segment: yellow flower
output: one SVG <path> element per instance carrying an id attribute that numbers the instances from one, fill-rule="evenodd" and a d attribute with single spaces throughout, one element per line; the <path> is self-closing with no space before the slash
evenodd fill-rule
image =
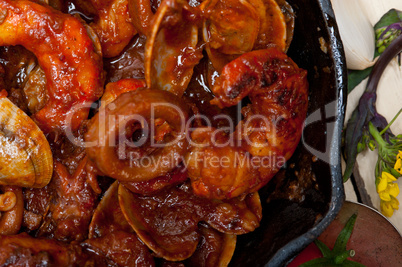
<path id="1" fill-rule="evenodd" d="M 396 161 L 394 167 L 395 170 L 402 175 L 402 151 L 399 151 L 398 155 L 396 157 Z"/>
<path id="2" fill-rule="evenodd" d="M 400 192 L 398 184 L 394 183 L 397 179 L 392 175 L 386 172 L 382 172 L 382 174 L 377 185 L 377 191 L 381 200 L 380 202 L 381 212 L 386 216 L 391 217 L 393 214 L 394 210 L 400 209 L 399 208 L 399 202 L 396 198 L 399 194 Z"/>
<path id="3" fill-rule="evenodd" d="M 397 155 L 396 158 L 398 159 L 402 159 L 402 151 L 399 150 Z"/>
<path id="4" fill-rule="evenodd" d="M 398 184 L 394 183 L 397 179 L 392 175 L 386 172 L 382 172 L 382 176 L 379 178 L 380 180 L 377 186 L 377 191 L 380 197 L 383 201 L 391 201 L 391 196 L 396 197 L 399 195 L 399 189 Z"/>
<path id="5" fill-rule="evenodd" d="M 392 197 L 391 196 L 391 201 L 385 201 L 381 200 L 380 203 L 381 213 L 386 216 L 389 217 L 391 217 L 393 214 L 394 210 L 398 210 L 399 208 L 399 202 L 396 198 Z"/>
<path id="6" fill-rule="evenodd" d="M 380 192 L 386 190 L 389 184 L 391 184 L 395 181 L 397 180 L 394 176 L 389 173 L 383 171 L 381 177 L 379 177 L 380 182 L 378 183 L 377 188 L 377 192 Z"/>
<path id="7" fill-rule="evenodd" d="M 393 183 L 388 185 L 386 190 L 379 192 L 379 197 L 380 195 L 381 200 L 386 201 L 391 201 L 391 197 L 395 197 L 399 195 L 399 189 L 398 184 Z"/>

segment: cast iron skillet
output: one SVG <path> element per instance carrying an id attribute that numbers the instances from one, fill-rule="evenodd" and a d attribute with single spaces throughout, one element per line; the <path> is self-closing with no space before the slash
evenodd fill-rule
<path id="1" fill-rule="evenodd" d="M 287 164 L 260 193 L 263 209 L 263 218 L 260 227 L 252 233 L 238 237 L 238 242 L 235 253 L 229 266 L 283 266 L 324 231 L 338 213 L 344 201 L 344 195 L 341 171 L 340 158 L 341 135 L 345 111 L 347 91 L 346 64 L 342 45 L 332 8 L 329 0 L 288 0 L 296 13 L 295 34 L 288 53 L 299 66 L 308 70 L 309 90 L 309 109 L 302 140 L 292 158 Z"/>

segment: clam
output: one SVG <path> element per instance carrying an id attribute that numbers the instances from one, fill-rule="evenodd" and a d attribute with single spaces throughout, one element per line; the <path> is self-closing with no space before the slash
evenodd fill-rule
<path id="1" fill-rule="evenodd" d="M 262 1 L 265 8 L 266 9 L 260 10 L 260 27 L 257 39 L 255 44 L 254 49 L 264 49 L 272 45 L 274 45 L 281 51 L 285 52 L 287 48 L 287 26 L 285 16 L 282 11 L 276 0 L 250 0 L 250 2 L 257 2 Z"/>
<path id="2" fill-rule="evenodd" d="M 230 261 L 233 256 L 236 246 L 237 237 L 236 235 L 228 234 L 223 234 L 223 243 L 222 243 L 218 262 L 216 266 L 222 267 L 227 266 L 228 266 Z"/>
<path id="3" fill-rule="evenodd" d="M 201 239 L 197 248 L 197 249 L 191 257 L 185 261 L 186 266 L 211 266 L 224 267 L 228 265 L 233 255 L 236 246 L 237 236 L 232 234 L 225 234 L 218 231 L 209 226 L 204 224 L 199 224 L 199 231 L 201 235 Z"/>
<path id="4" fill-rule="evenodd" d="M 32 119 L 5 97 L 1 97 L 0 102 L 0 185 L 14 185 L 24 187 L 43 187 L 48 184 L 52 176 L 53 168 L 53 159 L 49 144 L 43 133 Z"/>
<path id="5" fill-rule="evenodd" d="M 92 220 L 89 226 L 89 232 L 88 236 L 90 239 L 95 238 L 103 237 L 110 233 L 117 231 L 124 231 L 129 233 L 133 231 L 131 227 L 126 220 L 119 205 L 118 193 L 119 183 L 118 181 L 115 181 L 108 189 L 104 194 L 100 202 L 95 210 L 93 215 Z"/>
<path id="6" fill-rule="evenodd" d="M 200 7 L 203 12 L 204 20 L 202 33 L 206 44 L 205 48 L 214 68 L 220 72 L 224 65 L 231 61 L 238 55 L 251 51 L 258 37 L 260 26 L 260 15 L 258 10 L 264 10 L 264 6 L 261 0 L 252 0 L 260 3 L 260 7 L 254 6 L 247 0 L 207 0 L 202 3 Z"/>
<path id="7" fill-rule="evenodd" d="M 230 260 L 235 241 L 233 235 L 245 234 L 254 230 L 258 227 L 262 216 L 262 209 L 258 193 L 253 193 L 242 198 L 238 197 L 228 200 L 211 200 L 194 195 L 189 184 L 185 183 L 179 186 L 164 189 L 155 194 L 147 196 L 130 192 L 124 185 L 120 184 L 118 192 L 120 207 L 126 219 L 138 236 L 156 255 L 170 261 L 178 261 L 190 258 L 203 241 L 202 231 L 199 224 L 205 224 L 223 234 L 219 238 L 223 240 L 227 239 L 220 248 L 225 248 L 222 252 L 222 263 Z"/>
<path id="8" fill-rule="evenodd" d="M 286 47 L 285 52 L 287 51 L 290 45 L 293 38 L 294 33 L 295 19 L 295 13 L 292 7 L 287 1 L 283 0 L 276 0 L 281 10 L 285 20 L 286 24 Z"/>
<path id="9" fill-rule="evenodd" d="M 196 250 L 191 257 L 179 263 L 165 260 L 161 266 L 169 267 L 180 266 L 209 266 L 224 267 L 228 266 L 230 261 L 233 256 L 235 249 L 237 240 L 237 236 L 232 234 L 226 234 L 222 233 L 203 223 L 200 223 L 198 230 L 201 238 Z"/>
<path id="10" fill-rule="evenodd" d="M 280 5 L 274 0 L 206 0 L 200 6 L 203 12 L 204 20 L 202 32 L 204 40 L 206 43 L 205 49 L 214 69 L 220 73 L 220 72 L 225 65 L 240 55 L 244 53 L 259 49 L 264 49 L 273 46 L 277 47 L 280 51 L 286 51 L 292 38 L 294 19 L 291 7 L 284 0 L 280 0 Z"/>
<path id="11" fill-rule="evenodd" d="M 172 195 L 166 194 L 151 196 L 142 196 L 131 192 L 121 184 L 118 191 L 120 206 L 127 220 L 144 244 L 155 253 L 156 256 L 171 261 L 179 261 L 189 258 L 195 251 L 199 242 L 198 223 L 198 219 L 191 207 L 188 205 L 188 201 L 177 203 L 177 199 L 180 199 L 180 192 L 172 190 Z"/>
<path id="12" fill-rule="evenodd" d="M 247 195 L 244 199 L 240 197 L 222 201 L 214 201 L 215 203 L 214 209 L 208 214 L 204 220 L 213 228 L 223 233 L 240 235 L 254 231 L 260 224 L 262 217 L 262 208 L 260 198 L 258 192 L 255 192 Z"/>
<path id="13" fill-rule="evenodd" d="M 202 49 L 199 45 L 198 28 L 195 18 L 199 12 L 198 8 L 192 7 L 184 0 L 164 0 L 160 5 L 154 17 L 154 22 L 150 31 L 146 45 L 144 62 L 146 83 L 149 88 L 166 90 L 180 96 L 183 94 L 191 79 L 194 67 L 203 56 Z"/>

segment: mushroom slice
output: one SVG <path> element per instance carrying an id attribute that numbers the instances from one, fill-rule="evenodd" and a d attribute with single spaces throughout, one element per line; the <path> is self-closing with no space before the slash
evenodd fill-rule
<path id="1" fill-rule="evenodd" d="M 129 233 L 133 231 L 131 227 L 126 220 L 119 205 L 118 192 L 119 182 L 115 181 L 108 189 L 103 196 L 100 202 L 95 210 L 93 215 L 92 220 L 89 226 L 89 232 L 88 236 L 90 239 L 95 238 L 103 237 L 110 233 L 117 231 L 124 231 Z"/>
<path id="2" fill-rule="evenodd" d="M 121 184 L 118 191 L 120 206 L 124 215 L 139 237 L 156 255 L 170 261 L 179 261 L 189 258 L 195 251 L 199 242 L 198 223 L 198 219 L 194 212 L 192 203 L 185 198 L 183 202 L 181 196 L 186 193 L 180 191 L 172 192 L 171 196 L 166 194 L 151 196 L 142 196 L 131 192 Z"/>
<path id="3" fill-rule="evenodd" d="M 14 185 L 24 187 L 43 187 L 48 184 L 52 176 L 53 168 L 53 159 L 49 144 L 43 133 L 35 123 L 20 109 L 4 96 L 0 100 L 0 184 L 5 185 Z"/>
<path id="4" fill-rule="evenodd" d="M 146 83 L 149 88 L 166 90 L 180 96 L 183 94 L 192 77 L 194 67 L 203 56 L 202 49 L 199 45 L 197 19 L 199 9 L 192 7 L 184 0 L 164 0 L 160 5 L 155 15 L 153 24 L 146 45 L 144 62 Z"/>

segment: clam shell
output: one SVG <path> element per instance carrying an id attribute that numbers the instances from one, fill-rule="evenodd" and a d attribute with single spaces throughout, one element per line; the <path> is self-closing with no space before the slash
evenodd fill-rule
<path id="1" fill-rule="evenodd" d="M 198 12 L 197 9 L 191 9 L 187 2 L 182 0 L 164 0 L 160 5 L 155 15 L 153 25 L 146 43 L 144 63 L 145 71 L 145 80 L 149 88 L 166 90 L 180 96 L 184 93 L 192 77 L 194 66 L 198 64 L 199 60 L 203 57 L 202 50 L 199 45 L 198 28 L 195 22 L 187 19 L 186 12 L 191 11 Z"/>
<path id="2" fill-rule="evenodd" d="M 259 193 L 255 192 L 247 195 L 244 200 L 239 197 L 222 201 L 214 200 L 216 206 L 213 211 L 209 214 L 205 220 L 211 227 L 223 233 L 239 235 L 245 234 L 253 231 L 259 227 L 262 216 L 262 208 Z"/>
<path id="3" fill-rule="evenodd" d="M 53 168 L 53 160 L 51 150 L 48 142 L 43 133 L 30 117 L 5 97 L 1 97 L 0 102 L 0 185 L 14 185 L 24 187 L 43 187 L 48 184 L 52 176 Z"/>
<path id="4" fill-rule="evenodd" d="M 254 50 L 263 49 L 274 46 L 282 51 L 286 51 L 292 39 L 294 20 L 293 11 L 289 4 L 284 0 L 280 0 L 281 6 L 274 0 L 230 0 L 233 2 L 218 0 L 206 0 L 201 4 L 201 8 L 206 15 L 204 21 L 202 31 L 203 38 L 206 44 L 205 49 L 214 69 L 220 73 L 223 67 L 243 53 Z M 246 20 L 248 23 L 240 23 Z M 244 19 L 241 19 L 242 15 Z"/>
<path id="5" fill-rule="evenodd" d="M 206 49 L 209 56 L 209 49 L 215 49 L 224 54 L 229 55 L 239 55 L 251 51 L 258 36 L 260 25 L 260 15 L 257 9 L 264 9 L 264 4 L 259 0 L 255 0 L 252 2 L 258 2 L 260 5 L 254 5 L 248 1 L 242 0 L 228 0 L 224 1 L 214 0 L 208 0 L 201 3 L 201 8 L 204 12 L 206 18 L 203 25 L 203 34 L 204 40 L 207 44 Z M 247 24 L 243 22 L 247 20 Z"/>
<path id="6" fill-rule="evenodd" d="M 237 236 L 233 234 L 225 234 L 218 231 L 207 225 L 201 224 L 199 226 L 199 231 L 201 236 L 201 240 L 198 245 L 197 249 L 194 253 L 189 259 L 185 261 L 186 266 L 209 266 L 224 267 L 228 265 L 234 253 L 236 245 L 237 240 Z"/>
<path id="7" fill-rule="evenodd" d="M 195 251 L 199 242 L 198 225 L 198 220 L 185 215 L 179 216 L 183 214 L 189 215 L 179 205 L 171 206 L 163 211 L 157 207 L 161 203 L 161 199 L 154 199 L 148 198 L 144 201 L 141 196 L 133 193 L 120 184 L 118 191 L 120 206 L 128 222 L 136 232 L 138 236 L 156 255 L 170 261 L 179 261 L 189 258 Z M 176 212 L 180 209 L 180 213 Z"/>
<path id="8" fill-rule="evenodd" d="M 237 239 L 237 235 L 228 234 L 224 234 L 224 240 L 222 245 L 223 249 L 221 251 L 219 258 L 218 264 L 217 266 L 221 267 L 228 266 L 231 259 L 232 259 L 236 246 Z"/>
<path id="9" fill-rule="evenodd" d="M 259 226 L 262 209 L 258 193 L 250 194 L 243 198 L 237 198 L 226 200 L 211 200 L 199 197 L 193 194 L 189 184 L 183 184 L 178 187 L 167 188 L 153 195 L 146 196 L 130 192 L 124 185 L 120 184 L 118 192 L 120 207 L 126 219 L 138 236 L 156 255 L 170 261 L 178 261 L 186 259 L 193 255 L 201 241 L 201 235 L 200 224 L 204 224 L 223 234 L 216 234 L 220 239 L 227 238 L 227 244 L 223 243 L 222 248 L 227 246 L 227 250 L 222 257 L 223 263 L 229 260 L 223 260 L 231 257 L 231 243 L 234 247 L 233 235 L 244 234 L 254 230 Z M 215 230 L 207 230 L 210 232 Z"/>
<path id="10" fill-rule="evenodd" d="M 284 52 L 287 48 L 287 26 L 285 17 L 281 9 L 276 0 L 262 0 L 263 4 L 265 7 L 265 13 L 262 17 L 260 12 L 260 24 L 259 35 L 255 44 L 254 49 L 264 49 L 268 47 L 273 44 L 280 50 Z M 260 2 L 258 1 L 254 0 L 251 2 Z"/>
<path id="11" fill-rule="evenodd" d="M 92 220 L 89 226 L 89 235 L 88 235 L 90 239 L 105 236 L 110 233 L 117 231 L 124 231 L 129 233 L 133 232 L 131 227 L 126 220 L 123 214 L 119 205 L 118 192 L 119 182 L 115 181 L 108 189 L 103 196 L 100 202 L 95 210 L 93 215 Z"/>
<path id="12" fill-rule="evenodd" d="M 284 17 L 286 24 L 286 49 L 285 51 L 286 53 L 292 41 L 294 33 L 295 21 L 295 13 L 292 7 L 287 1 L 283 0 L 276 0 L 276 1 L 280 8 L 284 16 Z"/>
<path id="13" fill-rule="evenodd" d="M 233 256 L 235 249 L 237 240 L 237 236 L 232 234 L 226 234 L 222 233 L 203 223 L 199 224 L 200 241 L 198 245 L 196 250 L 191 257 L 181 262 L 176 262 L 168 261 L 164 260 L 162 266 L 166 267 L 191 266 L 205 266 L 224 267 L 228 266 Z"/>

